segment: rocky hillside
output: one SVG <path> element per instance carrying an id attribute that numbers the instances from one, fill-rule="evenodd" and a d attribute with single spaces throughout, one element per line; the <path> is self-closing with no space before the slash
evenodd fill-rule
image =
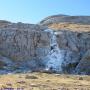
<path id="1" fill-rule="evenodd" d="M 90 16 L 74 16 L 64 15 L 60 14 L 62 15 L 55 15 L 47 17 L 40 22 L 39 24 L 43 25 L 47 25 L 55 23 L 73 23 L 76 24 L 74 23 L 78 24 L 76 23 L 81 24 L 90 24 Z"/>
<path id="2" fill-rule="evenodd" d="M 0 22 L 0 73 L 17 72 L 37 71 L 44 72 L 64 73 L 81 74 L 90 74 L 90 24 L 90 17 L 88 16 L 74 16 L 58 15 L 54 15 L 56 16 L 51 16 L 43 20 L 38 24 L 27 24 L 19 22 L 20 23 L 13 23 L 6 21 Z"/>

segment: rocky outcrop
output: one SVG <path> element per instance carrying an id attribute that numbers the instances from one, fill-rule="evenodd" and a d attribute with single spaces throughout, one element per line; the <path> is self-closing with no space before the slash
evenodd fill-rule
<path id="1" fill-rule="evenodd" d="M 57 42 L 60 50 L 64 50 L 64 52 L 62 56 L 64 55 L 63 62 L 62 61 L 62 66 L 63 72 L 68 73 L 66 72 L 71 73 L 88 74 L 90 74 L 90 59 L 86 60 L 84 56 L 85 55 L 87 55 L 86 52 L 87 54 L 87 52 L 90 48 L 90 16 L 76 16 L 60 15 L 53 15 L 55 16 L 50 16 L 46 18 L 39 23 L 40 25 L 47 26 L 51 29 L 54 29 L 57 39 Z M 88 56 L 89 58 L 90 54 L 90 53 L 88 53 Z"/>
<path id="2" fill-rule="evenodd" d="M 79 69 L 81 68 L 87 68 L 88 67 L 89 69 L 90 67 L 90 63 L 88 63 L 89 61 L 88 59 L 88 62 L 85 60 L 88 65 L 87 66 L 87 67 L 80 65 L 79 65 L 81 61 L 83 63 L 84 63 L 82 59 L 84 55 L 90 48 L 90 34 L 89 36 L 90 33 L 88 32 L 84 33 L 86 32 L 78 33 L 80 32 L 65 31 L 61 30 L 63 31 L 59 31 L 55 34 L 57 34 L 57 41 L 60 49 L 66 50 L 65 51 L 64 55 L 64 60 L 62 65 L 64 73 L 65 72 L 73 73 L 72 72 L 74 73 L 75 71 L 74 72 L 75 68 L 77 72 L 78 68 L 77 70 L 76 67 L 79 66 Z M 88 56 L 90 56 L 90 53 L 88 53 Z M 87 70 L 90 71 L 90 69 Z M 80 72 L 82 71 L 78 71 Z"/>
<path id="3" fill-rule="evenodd" d="M 21 24 L 21 26 L 17 24 L 13 24 L 9 26 L 2 29 L 1 27 L 0 32 L 0 53 L 2 56 L 9 57 L 14 63 L 15 65 L 15 63 L 18 64 L 17 67 L 21 66 L 19 65 L 24 65 L 24 67 L 26 63 L 26 67 L 33 67 L 38 65 L 34 65 L 33 63 L 33 66 L 30 62 L 32 61 L 33 62 L 36 62 L 33 60 L 37 60 L 38 61 L 34 64 L 38 64 L 40 59 L 48 54 L 48 53 L 50 46 L 50 34 L 47 32 L 42 31 L 46 28 L 41 26 L 35 25 L 25 25 Z M 31 61 L 29 62 L 27 61 Z M 31 65 L 28 65 L 29 64 Z"/>
<path id="4" fill-rule="evenodd" d="M 89 74 L 90 76 L 90 49 L 88 50 L 87 50 L 85 54 L 83 56 L 76 68 L 76 71 L 80 73 L 78 74 Z"/>
<path id="5" fill-rule="evenodd" d="M 90 74 L 90 36 L 90 32 L 89 30 L 84 32 L 84 31 L 81 30 L 80 33 L 77 29 L 77 31 L 67 30 L 62 29 L 62 30 L 58 28 L 58 31 L 51 28 L 46 28 L 48 27 L 43 25 L 25 24 L 20 22 L 18 23 L 5 22 L 5 26 L 3 22 L 3 28 L 1 24 L 0 29 L 0 67 L 0 71 L 1 73 L 12 72 L 17 72 L 36 71 L 47 71 L 58 73 L 67 73 L 86 74 Z M 61 16 L 64 17 L 69 17 L 67 16 Z"/>
<path id="6" fill-rule="evenodd" d="M 40 21 L 39 25 L 40 24 L 45 26 L 46 24 L 46 26 L 54 23 L 74 23 L 78 24 L 76 23 L 81 24 L 90 24 L 90 16 L 74 16 L 64 15 L 60 14 L 62 15 L 55 15 L 47 17 L 41 21 Z"/>

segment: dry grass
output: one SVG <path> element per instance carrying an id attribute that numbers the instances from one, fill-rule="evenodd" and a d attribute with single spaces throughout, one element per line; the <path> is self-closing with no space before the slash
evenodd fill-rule
<path id="1" fill-rule="evenodd" d="M 57 30 L 63 29 L 68 30 L 68 29 L 72 31 L 76 31 L 80 32 L 84 31 L 82 32 L 86 32 L 90 31 L 90 25 L 86 25 L 78 24 L 64 23 L 55 23 L 50 25 L 49 24 L 49 28 L 51 28 Z"/>
<path id="2" fill-rule="evenodd" d="M 75 75 L 77 76 L 73 75 L 62 75 L 54 74 L 38 73 L 29 73 L 25 74 L 19 74 L 5 75 L 1 75 L 0 78 L 0 89 L 3 88 L 2 90 L 6 90 L 6 87 L 7 88 L 8 88 L 7 90 L 14 90 L 18 90 L 17 88 L 21 88 L 19 90 L 86 90 L 90 90 L 90 76 L 83 76 Z M 14 88 L 15 89 L 10 89 L 10 88 Z"/>

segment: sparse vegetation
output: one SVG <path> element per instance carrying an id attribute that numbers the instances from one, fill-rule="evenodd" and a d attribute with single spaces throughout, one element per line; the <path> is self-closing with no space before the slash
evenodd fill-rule
<path id="1" fill-rule="evenodd" d="M 90 90 L 90 76 L 86 76 L 82 75 L 83 76 L 76 75 L 72 75 L 56 74 L 40 73 L 39 72 L 37 73 L 33 72 L 35 73 L 18 74 L 4 75 L 0 75 L 1 79 L 0 77 L 0 89 L 3 88 L 3 90 L 6 88 L 13 88 L 15 90 L 17 89 L 22 90 Z"/>
<path id="2" fill-rule="evenodd" d="M 90 25 L 80 24 L 66 23 L 52 23 L 54 24 L 50 24 L 49 27 L 55 30 L 68 30 L 82 32 L 82 31 L 85 32 L 89 32 L 90 30 Z"/>
<path id="3" fill-rule="evenodd" d="M 83 80 L 83 77 L 79 77 L 79 80 Z"/>

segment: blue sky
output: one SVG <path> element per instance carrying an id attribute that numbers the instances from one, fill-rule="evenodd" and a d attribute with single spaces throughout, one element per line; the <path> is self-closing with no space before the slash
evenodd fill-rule
<path id="1" fill-rule="evenodd" d="M 51 15 L 61 14 L 72 15 L 90 15 L 90 0 L 0 0 L 0 19 L 3 20 L 8 20 L 14 22 L 21 22 L 32 23 L 36 23 L 43 19 L 44 18 Z"/>

